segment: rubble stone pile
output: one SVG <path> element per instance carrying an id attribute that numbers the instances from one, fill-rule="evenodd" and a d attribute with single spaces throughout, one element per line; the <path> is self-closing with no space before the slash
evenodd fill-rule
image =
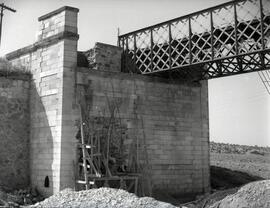
<path id="1" fill-rule="evenodd" d="M 156 208 L 177 208 L 170 204 L 158 201 L 152 198 L 148 197 L 144 197 L 140 198 L 133 194 L 120 189 L 104 188 L 100 188 L 98 189 L 92 189 L 84 191 L 80 191 L 76 192 L 70 189 L 66 189 L 48 198 L 43 201 L 28 207 L 35 208 L 85 208 L 89 207 L 102 208 Z"/>

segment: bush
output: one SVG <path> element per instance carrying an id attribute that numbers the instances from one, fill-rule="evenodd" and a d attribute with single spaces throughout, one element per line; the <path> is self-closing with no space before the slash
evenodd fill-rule
<path id="1" fill-rule="evenodd" d="M 0 57 L 0 76 L 8 76 L 17 75 L 26 74 L 30 74 L 29 69 L 28 71 L 25 67 L 21 66 L 22 67 L 13 66 L 7 59 L 3 58 Z"/>

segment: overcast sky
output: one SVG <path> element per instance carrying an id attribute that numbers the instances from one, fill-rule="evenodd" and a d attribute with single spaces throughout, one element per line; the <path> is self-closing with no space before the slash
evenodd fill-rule
<path id="1" fill-rule="evenodd" d="M 0 56 L 12 51 L 28 45 L 34 43 L 38 23 L 37 18 L 42 15 L 54 10 L 65 5 L 79 8 L 78 28 L 80 36 L 78 50 L 86 50 L 92 47 L 95 42 L 102 42 L 112 44 L 116 44 L 117 38 L 117 28 L 120 28 L 121 34 L 193 12 L 222 3 L 227 2 L 224 0 L 120 0 L 4 0 L 0 1 L 17 10 L 17 12 L 13 13 L 6 11 L 4 16 L 3 23 L 2 43 L 0 49 Z M 215 79 L 209 81 L 209 99 L 210 121 L 210 140 L 229 143 L 270 146 L 270 104 L 270 96 L 267 92 L 256 73 L 247 74 Z"/>

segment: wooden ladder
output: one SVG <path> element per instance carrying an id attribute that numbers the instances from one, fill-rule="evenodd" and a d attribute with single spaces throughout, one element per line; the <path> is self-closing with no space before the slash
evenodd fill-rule
<path id="1" fill-rule="evenodd" d="M 79 124 L 79 134 L 77 135 L 78 143 L 78 154 L 77 162 L 76 183 L 82 185 L 84 185 L 86 190 L 92 188 L 105 187 L 120 188 L 137 194 L 138 184 L 138 176 L 135 174 L 124 174 L 112 175 L 109 165 L 110 153 L 110 144 L 112 135 L 111 135 L 115 128 L 114 119 L 114 114 L 111 114 L 109 121 L 108 128 L 107 132 L 104 132 L 104 127 L 96 127 L 94 123 L 93 125 L 89 116 L 89 110 L 86 101 L 86 89 L 82 86 L 78 86 L 78 98 L 80 119 Z M 106 139 L 106 144 L 103 143 Z M 101 149 L 101 144 L 103 145 Z"/>
<path id="2" fill-rule="evenodd" d="M 86 120 L 84 117 L 84 107 L 81 103 L 80 108 L 80 138 L 81 136 L 80 142 L 77 147 L 81 150 L 82 156 L 81 160 L 82 159 L 83 160 L 78 163 L 79 166 L 83 167 L 83 170 L 84 180 L 77 180 L 78 185 L 79 184 L 84 184 L 87 191 L 90 187 L 90 185 L 95 185 L 94 180 L 89 181 L 89 178 L 99 178 L 101 177 L 100 166 L 101 157 L 100 148 L 100 142 L 98 137 L 94 139 L 92 134 L 91 136 L 89 129 L 89 125 L 87 125 Z"/>

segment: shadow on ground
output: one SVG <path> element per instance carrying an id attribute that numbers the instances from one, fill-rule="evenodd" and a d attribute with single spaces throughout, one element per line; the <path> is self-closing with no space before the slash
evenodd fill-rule
<path id="1" fill-rule="evenodd" d="M 225 168 L 215 166 L 211 166 L 211 185 L 212 189 L 226 189 L 238 187 L 254 181 L 262 180 L 265 179 L 257 176 L 253 176 L 246 173 L 245 172 L 235 171 Z"/>
<path id="2" fill-rule="evenodd" d="M 185 204 L 191 204 L 188 202 L 194 201 L 193 206 L 185 206 L 188 207 L 202 207 L 207 204 L 212 204 L 224 198 L 228 195 L 237 192 L 238 188 L 244 185 L 254 181 L 263 180 L 264 178 L 259 177 L 250 175 L 244 172 L 230 170 L 230 169 L 215 166 L 211 166 L 211 186 L 212 190 L 211 195 L 199 196 L 192 195 L 174 196 L 170 195 L 167 193 L 155 193 L 154 197 L 161 201 L 168 202 L 172 204 L 177 206 Z"/>

